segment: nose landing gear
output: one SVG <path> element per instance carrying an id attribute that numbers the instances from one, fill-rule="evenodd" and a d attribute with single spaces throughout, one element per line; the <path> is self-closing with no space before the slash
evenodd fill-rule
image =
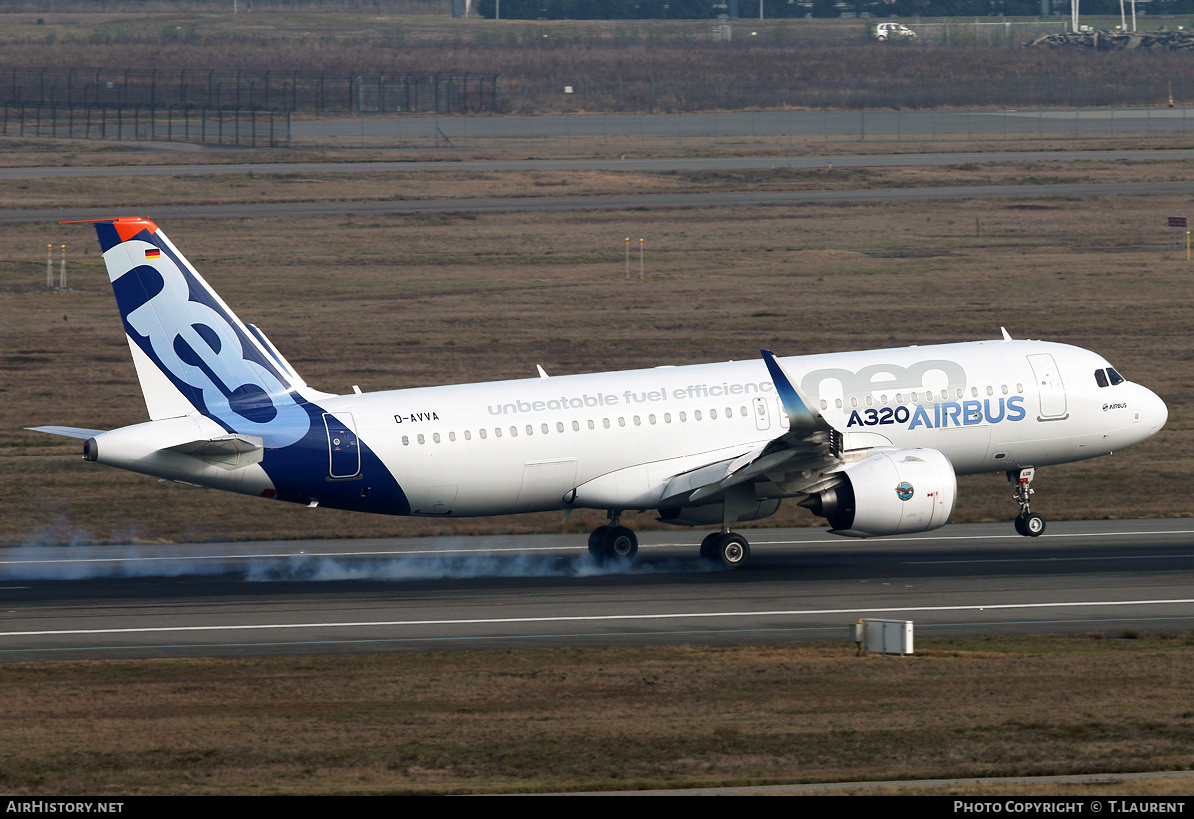
<path id="1" fill-rule="evenodd" d="M 1038 537 L 1045 529 L 1047 521 L 1040 515 L 1030 511 L 1030 497 L 1036 492 L 1030 487 L 1035 472 L 1034 468 L 1024 468 L 1017 470 L 1009 470 L 1007 474 L 1008 480 L 1016 484 L 1016 492 L 1013 496 L 1022 510 L 1015 520 L 1015 529 L 1019 535 L 1031 537 Z"/>

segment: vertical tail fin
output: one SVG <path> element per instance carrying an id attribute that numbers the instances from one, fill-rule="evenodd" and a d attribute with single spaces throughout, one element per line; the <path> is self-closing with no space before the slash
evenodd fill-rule
<path id="1" fill-rule="evenodd" d="M 285 446 L 303 437 L 310 425 L 308 414 L 299 404 L 310 389 L 259 332 L 244 325 L 152 221 L 136 216 L 94 222 L 151 420 L 200 413 L 222 424 L 228 431 L 260 436 L 271 446 Z"/>

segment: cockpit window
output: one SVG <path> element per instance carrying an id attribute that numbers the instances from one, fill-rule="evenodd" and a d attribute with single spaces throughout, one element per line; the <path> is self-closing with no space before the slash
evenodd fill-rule
<path id="1" fill-rule="evenodd" d="M 1125 380 L 1113 367 L 1108 367 L 1107 370 L 1110 380 L 1111 385 L 1117 385 L 1124 382 Z"/>
<path id="2" fill-rule="evenodd" d="M 1109 384 L 1106 372 L 1101 369 L 1097 369 L 1094 374 L 1098 387 L 1108 387 Z"/>

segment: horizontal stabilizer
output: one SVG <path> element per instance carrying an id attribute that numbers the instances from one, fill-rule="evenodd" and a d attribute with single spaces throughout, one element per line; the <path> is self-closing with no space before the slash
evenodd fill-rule
<path id="1" fill-rule="evenodd" d="M 234 434 L 210 439 L 193 441 L 164 448 L 165 450 L 192 456 L 216 464 L 232 467 L 243 466 L 261 462 L 264 452 L 262 439 L 255 436 Z"/>
<path id="2" fill-rule="evenodd" d="M 100 430 L 60 426 L 41 426 L 39 427 L 31 427 L 26 429 L 50 434 L 85 440 L 96 436 L 106 431 Z"/>

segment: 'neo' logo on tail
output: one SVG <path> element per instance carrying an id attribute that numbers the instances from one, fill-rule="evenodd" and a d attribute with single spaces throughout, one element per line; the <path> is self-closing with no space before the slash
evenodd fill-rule
<path id="1" fill-rule="evenodd" d="M 232 431 L 262 437 L 268 446 L 285 447 L 298 441 L 310 430 L 310 417 L 297 403 L 275 368 L 256 352 L 249 340 L 203 282 L 190 272 L 167 247 L 154 265 L 140 263 L 112 282 L 129 336 L 198 410 Z"/>

